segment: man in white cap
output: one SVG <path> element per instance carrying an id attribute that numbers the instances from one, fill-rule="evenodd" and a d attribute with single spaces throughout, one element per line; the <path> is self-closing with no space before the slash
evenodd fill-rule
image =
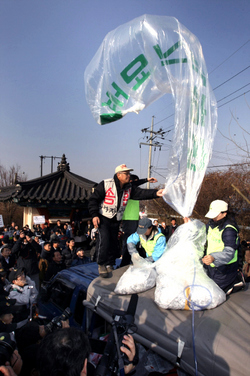
<path id="1" fill-rule="evenodd" d="M 218 286 L 228 294 L 240 290 L 244 285 L 242 279 L 238 272 L 239 262 L 238 252 L 240 243 L 239 236 L 238 237 L 239 230 L 238 226 L 234 218 L 233 214 L 228 212 L 228 204 L 222 200 L 215 200 L 210 205 L 209 212 L 204 216 L 210 219 L 207 225 L 207 245 L 206 254 L 203 258 L 202 261 L 207 271 L 208 276 L 216 282 Z"/>
<path id="2" fill-rule="evenodd" d="M 129 199 L 144 200 L 162 197 L 163 193 L 163 189 L 159 190 L 151 189 L 142 189 L 131 184 L 130 181 L 130 172 L 134 169 L 126 167 L 125 163 L 116 167 L 114 178 L 104 180 L 96 186 L 94 191 L 89 200 L 89 211 L 92 217 L 93 225 L 99 227 L 99 239 L 96 251 L 99 274 L 103 278 L 111 277 L 113 266 L 117 257 L 120 257 L 118 243 L 118 232 L 120 223 L 128 201 Z"/>

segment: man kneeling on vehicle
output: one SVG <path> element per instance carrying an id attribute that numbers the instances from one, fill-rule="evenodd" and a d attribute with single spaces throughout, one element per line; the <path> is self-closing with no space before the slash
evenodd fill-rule
<path id="1" fill-rule="evenodd" d="M 139 220 L 137 231 L 133 234 L 128 237 L 127 241 L 127 245 L 130 256 L 134 253 L 138 253 L 136 247 L 139 242 L 146 252 L 147 260 L 151 262 L 157 261 L 162 255 L 166 247 L 166 239 L 164 235 L 158 230 L 156 226 L 153 226 L 152 221 L 146 217 Z"/>

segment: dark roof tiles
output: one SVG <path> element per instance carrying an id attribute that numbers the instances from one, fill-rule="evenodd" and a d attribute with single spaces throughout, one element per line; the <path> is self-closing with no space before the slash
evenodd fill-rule
<path id="1" fill-rule="evenodd" d="M 19 202 L 30 202 L 37 203 L 41 202 L 44 203 L 49 201 L 62 202 L 82 202 L 89 199 L 92 192 L 92 188 L 96 183 L 68 171 L 58 171 L 39 178 L 24 182 L 20 182 L 16 185 L 3 188 L 0 189 L 0 201 L 5 201 L 11 199 L 15 199 Z"/>

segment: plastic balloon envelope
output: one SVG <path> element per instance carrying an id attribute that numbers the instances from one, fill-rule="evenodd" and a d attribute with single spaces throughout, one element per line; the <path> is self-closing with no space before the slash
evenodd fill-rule
<path id="1" fill-rule="evenodd" d="M 106 124 L 120 119 L 129 112 L 137 113 L 156 100 L 167 93 L 171 93 L 175 104 L 175 123 L 170 156 L 167 165 L 166 187 L 164 197 L 165 201 L 183 216 L 190 216 L 192 212 L 212 151 L 212 146 L 217 125 L 217 104 L 208 81 L 208 75 L 200 43 L 196 37 L 173 17 L 144 15 L 129 22 L 108 33 L 99 49 L 85 71 L 85 86 L 86 98 L 95 119 L 99 124 Z"/>

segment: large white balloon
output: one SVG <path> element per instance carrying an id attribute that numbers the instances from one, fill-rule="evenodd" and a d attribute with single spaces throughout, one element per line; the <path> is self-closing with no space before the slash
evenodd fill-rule
<path id="1" fill-rule="evenodd" d="M 191 216 L 202 181 L 211 155 L 213 142 L 217 125 L 217 104 L 209 83 L 206 66 L 200 43 L 196 37 L 173 17 L 144 15 L 129 22 L 108 33 L 100 47 L 84 72 L 86 98 L 94 117 L 99 124 L 105 124 L 118 120 L 130 112 L 137 113 L 165 94 L 171 92 L 175 105 L 175 126 L 167 173 L 164 198 L 167 203 L 183 216 Z"/>

